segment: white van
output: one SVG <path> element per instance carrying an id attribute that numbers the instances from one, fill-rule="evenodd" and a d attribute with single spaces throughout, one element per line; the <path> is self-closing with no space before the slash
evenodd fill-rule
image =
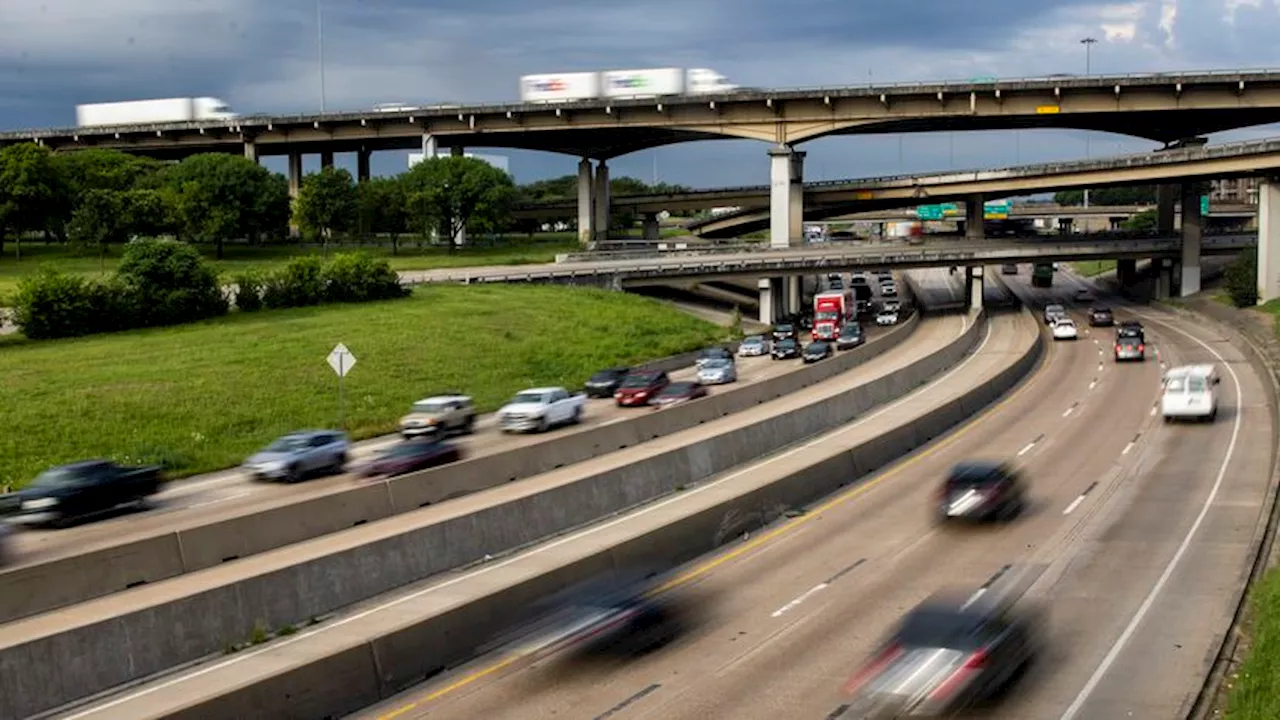
<path id="1" fill-rule="evenodd" d="M 1211 364 L 1203 364 L 1176 367 L 1166 371 L 1163 380 L 1163 392 L 1161 400 L 1162 415 L 1166 423 L 1179 419 L 1206 419 L 1212 422 L 1216 416 L 1218 405 L 1218 387 L 1220 379 L 1215 366 Z"/>

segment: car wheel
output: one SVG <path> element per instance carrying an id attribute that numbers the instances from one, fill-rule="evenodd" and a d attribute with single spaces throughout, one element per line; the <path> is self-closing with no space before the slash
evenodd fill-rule
<path id="1" fill-rule="evenodd" d="M 573 424 L 580 424 L 582 421 L 582 411 L 580 407 L 574 409 L 570 422 Z"/>
<path id="2" fill-rule="evenodd" d="M 339 474 L 342 473 L 348 462 L 349 458 L 346 452 L 343 452 L 338 455 L 332 468 L 335 474 Z"/>
<path id="3" fill-rule="evenodd" d="M 298 466 L 294 465 L 289 468 L 285 477 L 285 481 L 290 484 L 298 482 L 301 478 L 301 472 Z"/>
<path id="4" fill-rule="evenodd" d="M 549 431 L 549 421 L 544 417 L 539 420 L 537 427 L 537 432 L 542 433 Z"/>
<path id="5" fill-rule="evenodd" d="M 461 431 L 465 434 L 469 435 L 475 433 L 475 422 L 476 418 L 475 415 L 470 415 L 466 420 Z"/>

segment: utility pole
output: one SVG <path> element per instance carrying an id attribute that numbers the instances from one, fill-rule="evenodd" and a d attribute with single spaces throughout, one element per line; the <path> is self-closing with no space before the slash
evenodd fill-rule
<path id="1" fill-rule="evenodd" d="M 322 0 L 316 0 L 316 12 L 318 39 L 318 61 L 320 92 L 320 109 L 323 114 L 326 110 L 326 88 L 325 73 L 324 50 L 324 40 L 322 6 Z"/>
<path id="2" fill-rule="evenodd" d="M 1099 41 L 1092 37 L 1086 37 L 1080 40 L 1080 43 L 1084 45 L 1086 52 L 1086 76 L 1091 75 L 1091 47 Z M 1083 207 L 1088 208 L 1090 204 L 1090 191 L 1086 188 L 1083 194 Z M 1091 157 L 1091 137 L 1086 133 L 1086 160 Z"/>

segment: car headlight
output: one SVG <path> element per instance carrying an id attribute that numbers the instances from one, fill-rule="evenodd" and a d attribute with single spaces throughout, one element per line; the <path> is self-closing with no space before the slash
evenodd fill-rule
<path id="1" fill-rule="evenodd" d="M 23 501 L 19 507 L 23 510 L 39 510 L 56 506 L 60 503 L 57 498 L 39 498 L 37 499 Z"/>

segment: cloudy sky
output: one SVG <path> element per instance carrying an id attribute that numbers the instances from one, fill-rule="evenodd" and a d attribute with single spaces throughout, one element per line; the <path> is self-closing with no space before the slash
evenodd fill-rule
<path id="1" fill-rule="evenodd" d="M 1080 38 L 1095 37 L 1090 66 L 1094 73 L 1280 67 L 1280 0 L 1138 0 L 1112 3 L 1087 0 L 585 0 L 435 0 L 321 0 L 327 108 L 356 109 L 380 102 L 458 102 L 515 99 L 520 75 L 539 72 L 666 66 L 713 67 L 744 86 L 781 87 L 1086 72 L 1086 54 Z M 243 112 L 306 111 L 320 108 L 317 1 L 302 0 L 0 0 L 0 128 L 72 126 L 76 103 L 155 97 L 214 95 Z M 832 179 L 954 168 L 988 167 L 1145 150 L 1150 144 L 1109 135 L 1038 131 L 1033 132 L 829 138 L 808 144 L 807 179 Z M 768 182 L 764 143 L 716 141 L 645 151 L 613 161 L 613 173 L 706 187 Z M 576 159 L 542 153 L 508 152 L 518 182 L 573 172 Z M 405 167 L 404 153 L 383 153 L 374 157 L 374 172 L 397 172 Z M 1280 128 L 1268 127 L 1213 138 L 1217 141 L 1280 134 Z"/>

